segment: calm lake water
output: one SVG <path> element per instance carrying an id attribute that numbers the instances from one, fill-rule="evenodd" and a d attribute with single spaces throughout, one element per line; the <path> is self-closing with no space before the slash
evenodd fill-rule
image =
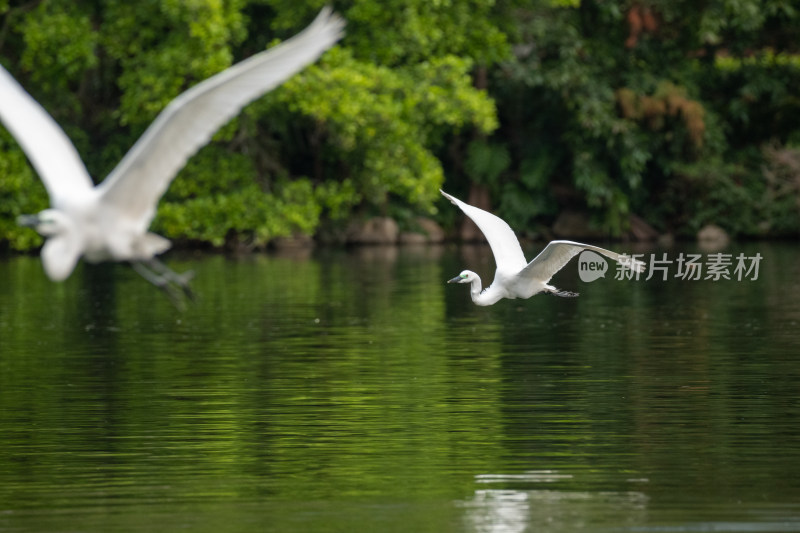
<path id="1" fill-rule="evenodd" d="M 444 283 L 466 267 L 489 279 L 494 266 L 488 247 L 371 248 L 246 256 L 167 255 L 174 270 L 195 269 L 198 300 L 182 313 L 125 265 L 81 266 L 60 285 L 46 280 L 37 256 L 0 259 L 0 532 L 89 532 L 199 531 L 204 532 L 457 532 L 480 533 L 563 532 L 795 532 L 800 529 L 800 250 L 796 245 L 759 243 L 729 248 L 725 253 L 763 256 L 757 280 L 675 280 L 616 280 L 613 265 L 603 280 L 581 282 L 576 260 L 554 278 L 556 287 L 582 292 L 576 299 L 545 295 L 478 308 L 471 303 L 466 287 Z M 691 247 L 642 251 L 676 258 Z"/>

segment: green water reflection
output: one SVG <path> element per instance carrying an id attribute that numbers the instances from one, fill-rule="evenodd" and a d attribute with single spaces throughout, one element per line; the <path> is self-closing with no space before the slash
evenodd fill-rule
<path id="1" fill-rule="evenodd" d="M 740 248 L 764 256 L 758 281 L 579 281 L 575 264 L 557 276 L 558 287 L 583 293 L 577 300 L 543 296 L 478 309 L 463 288 L 443 283 L 467 265 L 487 277 L 493 267 L 487 248 L 373 248 L 288 255 L 172 257 L 173 269 L 195 269 L 198 301 L 182 314 L 123 265 L 81 266 L 65 284 L 47 282 L 36 257 L 13 257 L 0 262 L 0 415 L 0 531 L 400 531 L 800 531 L 800 402 L 797 385 L 800 372 L 800 255 L 794 246 L 771 244 Z"/>

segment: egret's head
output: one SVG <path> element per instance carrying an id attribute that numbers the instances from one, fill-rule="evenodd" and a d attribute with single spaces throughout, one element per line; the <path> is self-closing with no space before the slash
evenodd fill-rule
<path id="1" fill-rule="evenodd" d="M 35 215 L 20 215 L 16 221 L 23 226 L 31 227 L 47 239 L 42 249 L 41 256 L 45 272 L 53 281 L 61 281 L 67 278 L 73 270 L 82 252 L 82 241 L 79 233 L 75 231 L 74 222 L 64 212 L 53 209 L 46 209 Z"/>
<path id="2" fill-rule="evenodd" d="M 467 270 L 463 270 L 459 275 L 454 278 L 450 279 L 447 283 L 470 283 L 478 276 L 474 272 Z"/>
<path id="3" fill-rule="evenodd" d="M 58 235 L 67 231 L 69 227 L 69 221 L 65 214 L 59 211 L 52 209 L 46 209 L 34 215 L 21 215 L 16 219 L 19 225 L 33 228 L 41 235 L 46 237 Z"/>

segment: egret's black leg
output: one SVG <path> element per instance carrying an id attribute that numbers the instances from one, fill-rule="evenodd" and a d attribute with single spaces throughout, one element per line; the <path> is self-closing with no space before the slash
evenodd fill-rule
<path id="1" fill-rule="evenodd" d="M 194 295 L 187 283 L 193 274 L 190 272 L 179 275 L 169 269 L 166 266 L 155 260 L 149 260 L 145 261 L 130 261 L 134 270 L 146 280 L 164 292 L 176 308 L 183 310 L 185 307 L 183 296 L 192 300 Z M 183 294 L 177 290 L 175 286 L 179 286 Z"/>
<path id="2" fill-rule="evenodd" d="M 154 272 L 158 274 L 169 282 L 173 283 L 179 287 L 187 298 L 194 301 L 194 294 L 189 284 L 194 275 L 194 271 L 188 271 L 178 274 L 154 257 L 146 261 L 147 266 Z"/>
<path id="3" fill-rule="evenodd" d="M 551 294 L 562 297 L 578 297 L 579 293 L 569 291 L 561 290 L 555 290 L 553 291 L 549 291 L 550 293 Z"/>
<path id="4" fill-rule="evenodd" d="M 164 292 L 175 306 L 180 308 L 180 295 L 170 284 L 169 280 L 155 272 L 150 270 L 143 261 L 131 261 L 131 265 L 136 272 L 149 282 Z"/>

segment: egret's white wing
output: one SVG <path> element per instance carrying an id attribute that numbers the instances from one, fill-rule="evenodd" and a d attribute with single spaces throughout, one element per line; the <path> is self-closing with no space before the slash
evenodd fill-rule
<path id="1" fill-rule="evenodd" d="M 22 148 L 42 180 L 50 196 L 51 204 L 56 206 L 66 197 L 86 193 L 94 186 L 87 170 L 74 146 L 60 127 L 38 102 L 34 100 L 4 68 L 0 65 L 0 119 Z"/>
<path id="2" fill-rule="evenodd" d="M 619 254 L 596 246 L 563 240 L 557 240 L 549 243 L 520 273 L 521 277 L 546 283 L 574 257 L 584 250 L 590 250 L 605 256 L 619 263 L 623 263 L 623 257 Z M 644 269 L 644 263 L 638 260 L 634 261 L 628 258 L 628 266 L 641 273 Z"/>
<path id="3" fill-rule="evenodd" d="M 500 218 L 488 212 L 465 203 L 450 195 L 440 190 L 443 195 L 462 210 L 479 228 L 486 238 L 492 250 L 498 270 L 517 272 L 526 266 L 526 260 L 518 239 L 508 224 Z"/>
<path id="4" fill-rule="evenodd" d="M 241 110 L 243 106 L 277 86 L 315 60 L 343 35 L 344 21 L 326 7 L 304 31 L 278 46 L 255 55 L 204 81 L 181 94 L 166 107 L 107 178 L 98 186 L 104 202 L 114 205 L 129 217 L 147 226 L 154 215 L 157 203 L 176 174 L 196 151 L 208 142 L 215 132 Z"/>

